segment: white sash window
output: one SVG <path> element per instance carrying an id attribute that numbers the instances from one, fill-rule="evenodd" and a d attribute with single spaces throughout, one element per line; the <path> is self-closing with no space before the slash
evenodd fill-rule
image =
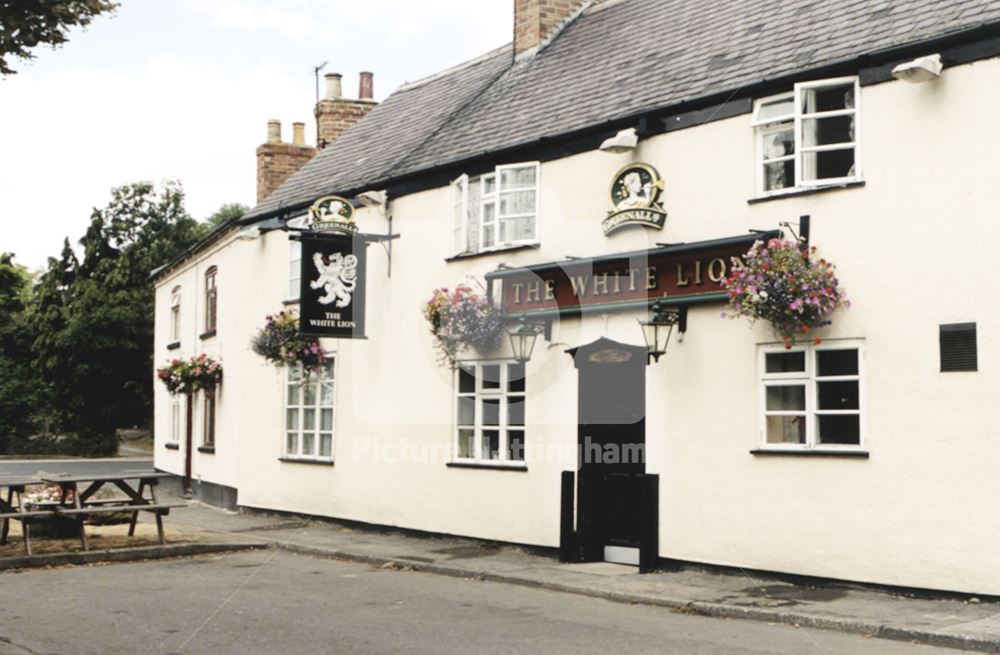
<path id="1" fill-rule="evenodd" d="M 498 250 L 537 243 L 537 220 L 539 208 L 539 181 L 540 165 L 536 162 L 497 166 L 492 172 L 471 178 L 465 175 L 452 182 L 453 216 L 453 251 L 458 255 Z"/>

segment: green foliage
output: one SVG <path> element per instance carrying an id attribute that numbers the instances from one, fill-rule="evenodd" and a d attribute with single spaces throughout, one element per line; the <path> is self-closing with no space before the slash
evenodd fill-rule
<path id="1" fill-rule="evenodd" d="M 205 220 L 205 224 L 209 232 L 229 222 L 241 218 L 250 208 L 242 203 L 227 203 L 222 205 L 219 209 Z"/>
<path id="2" fill-rule="evenodd" d="M 116 428 L 150 423 L 152 403 L 153 288 L 148 274 L 178 256 L 201 236 L 200 225 L 185 212 L 182 186 L 169 182 L 159 189 L 144 181 L 114 189 L 108 207 L 94 210 L 85 236 L 79 241 L 81 256 L 77 256 L 66 240 L 61 257 L 49 259 L 47 270 L 40 277 L 26 312 L 26 324 L 32 338 L 33 367 L 46 394 L 49 413 L 58 432 L 73 435 L 63 449 L 85 455 L 111 454 L 117 449 Z"/>
<path id="3" fill-rule="evenodd" d="M 22 438 L 30 431 L 30 418 L 33 405 L 34 391 L 30 366 L 29 344 L 24 332 L 22 323 L 24 304 L 30 285 L 30 277 L 25 268 L 13 262 L 14 256 L 9 253 L 0 253 L 0 452 L 6 452 L 12 441 Z"/>
<path id="4" fill-rule="evenodd" d="M 11 59 L 30 60 L 35 56 L 29 50 L 45 44 L 55 47 L 66 42 L 69 28 L 87 26 L 98 14 L 116 11 L 118 3 L 110 0 L 0 0 L 0 74 L 7 75 L 17 73 L 11 66 Z"/>

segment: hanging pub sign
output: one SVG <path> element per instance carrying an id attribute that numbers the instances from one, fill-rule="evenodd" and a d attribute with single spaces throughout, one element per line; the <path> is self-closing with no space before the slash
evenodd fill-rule
<path id="1" fill-rule="evenodd" d="M 678 304 L 725 301 L 727 295 L 722 283 L 730 273 L 734 258 L 740 258 L 757 239 L 766 240 L 779 235 L 774 231 L 686 244 L 666 245 L 651 249 L 592 258 L 581 258 L 520 268 L 504 268 L 485 275 L 491 290 L 500 282 L 499 299 L 503 314 L 537 316 L 573 315 L 585 312 L 608 312 L 647 306 L 650 300 L 655 298 Z"/>
<path id="2" fill-rule="evenodd" d="M 310 208 L 311 232 L 301 233 L 300 332 L 306 336 L 340 338 L 365 338 L 365 269 L 366 241 L 357 234 L 357 226 L 353 219 L 354 208 L 350 201 L 338 196 L 325 196 L 317 200 Z"/>
<path id="3" fill-rule="evenodd" d="M 634 163 L 625 166 L 613 178 L 609 194 L 612 208 L 602 223 L 605 236 L 618 229 L 630 225 L 638 225 L 660 229 L 664 227 L 667 215 L 658 200 L 665 184 L 654 167 L 643 163 Z"/>

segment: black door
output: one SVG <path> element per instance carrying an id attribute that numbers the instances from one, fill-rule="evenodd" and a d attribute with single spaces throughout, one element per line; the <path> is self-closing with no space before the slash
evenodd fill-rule
<path id="1" fill-rule="evenodd" d="M 645 550 L 644 558 L 655 557 L 656 476 L 645 476 L 645 349 L 601 338 L 594 343 L 569 351 L 574 358 L 579 375 L 577 503 L 576 530 L 582 561 L 604 560 L 607 553 L 628 553 L 635 549 Z"/>

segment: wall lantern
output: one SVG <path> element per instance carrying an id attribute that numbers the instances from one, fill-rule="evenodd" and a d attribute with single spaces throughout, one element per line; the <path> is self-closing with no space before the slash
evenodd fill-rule
<path id="1" fill-rule="evenodd" d="M 525 363 L 530 359 L 538 336 L 544 329 L 543 325 L 535 323 L 528 323 L 524 315 L 522 315 L 515 327 L 508 327 L 508 332 L 515 361 L 521 363 Z"/>
<path id="2" fill-rule="evenodd" d="M 660 356 L 664 354 L 675 325 L 678 326 L 679 332 L 683 333 L 686 329 L 686 306 L 667 306 L 660 300 L 656 300 L 651 307 L 652 312 L 649 317 L 637 319 L 642 328 L 647 350 L 647 356 L 653 360 L 658 362 Z"/>
<path id="3" fill-rule="evenodd" d="M 919 58 L 901 64 L 892 69 L 891 73 L 894 78 L 912 83 L 921 83 L 931 81 L 939 77 L 943 67 L 940 54 L 935 54 Z"/>

